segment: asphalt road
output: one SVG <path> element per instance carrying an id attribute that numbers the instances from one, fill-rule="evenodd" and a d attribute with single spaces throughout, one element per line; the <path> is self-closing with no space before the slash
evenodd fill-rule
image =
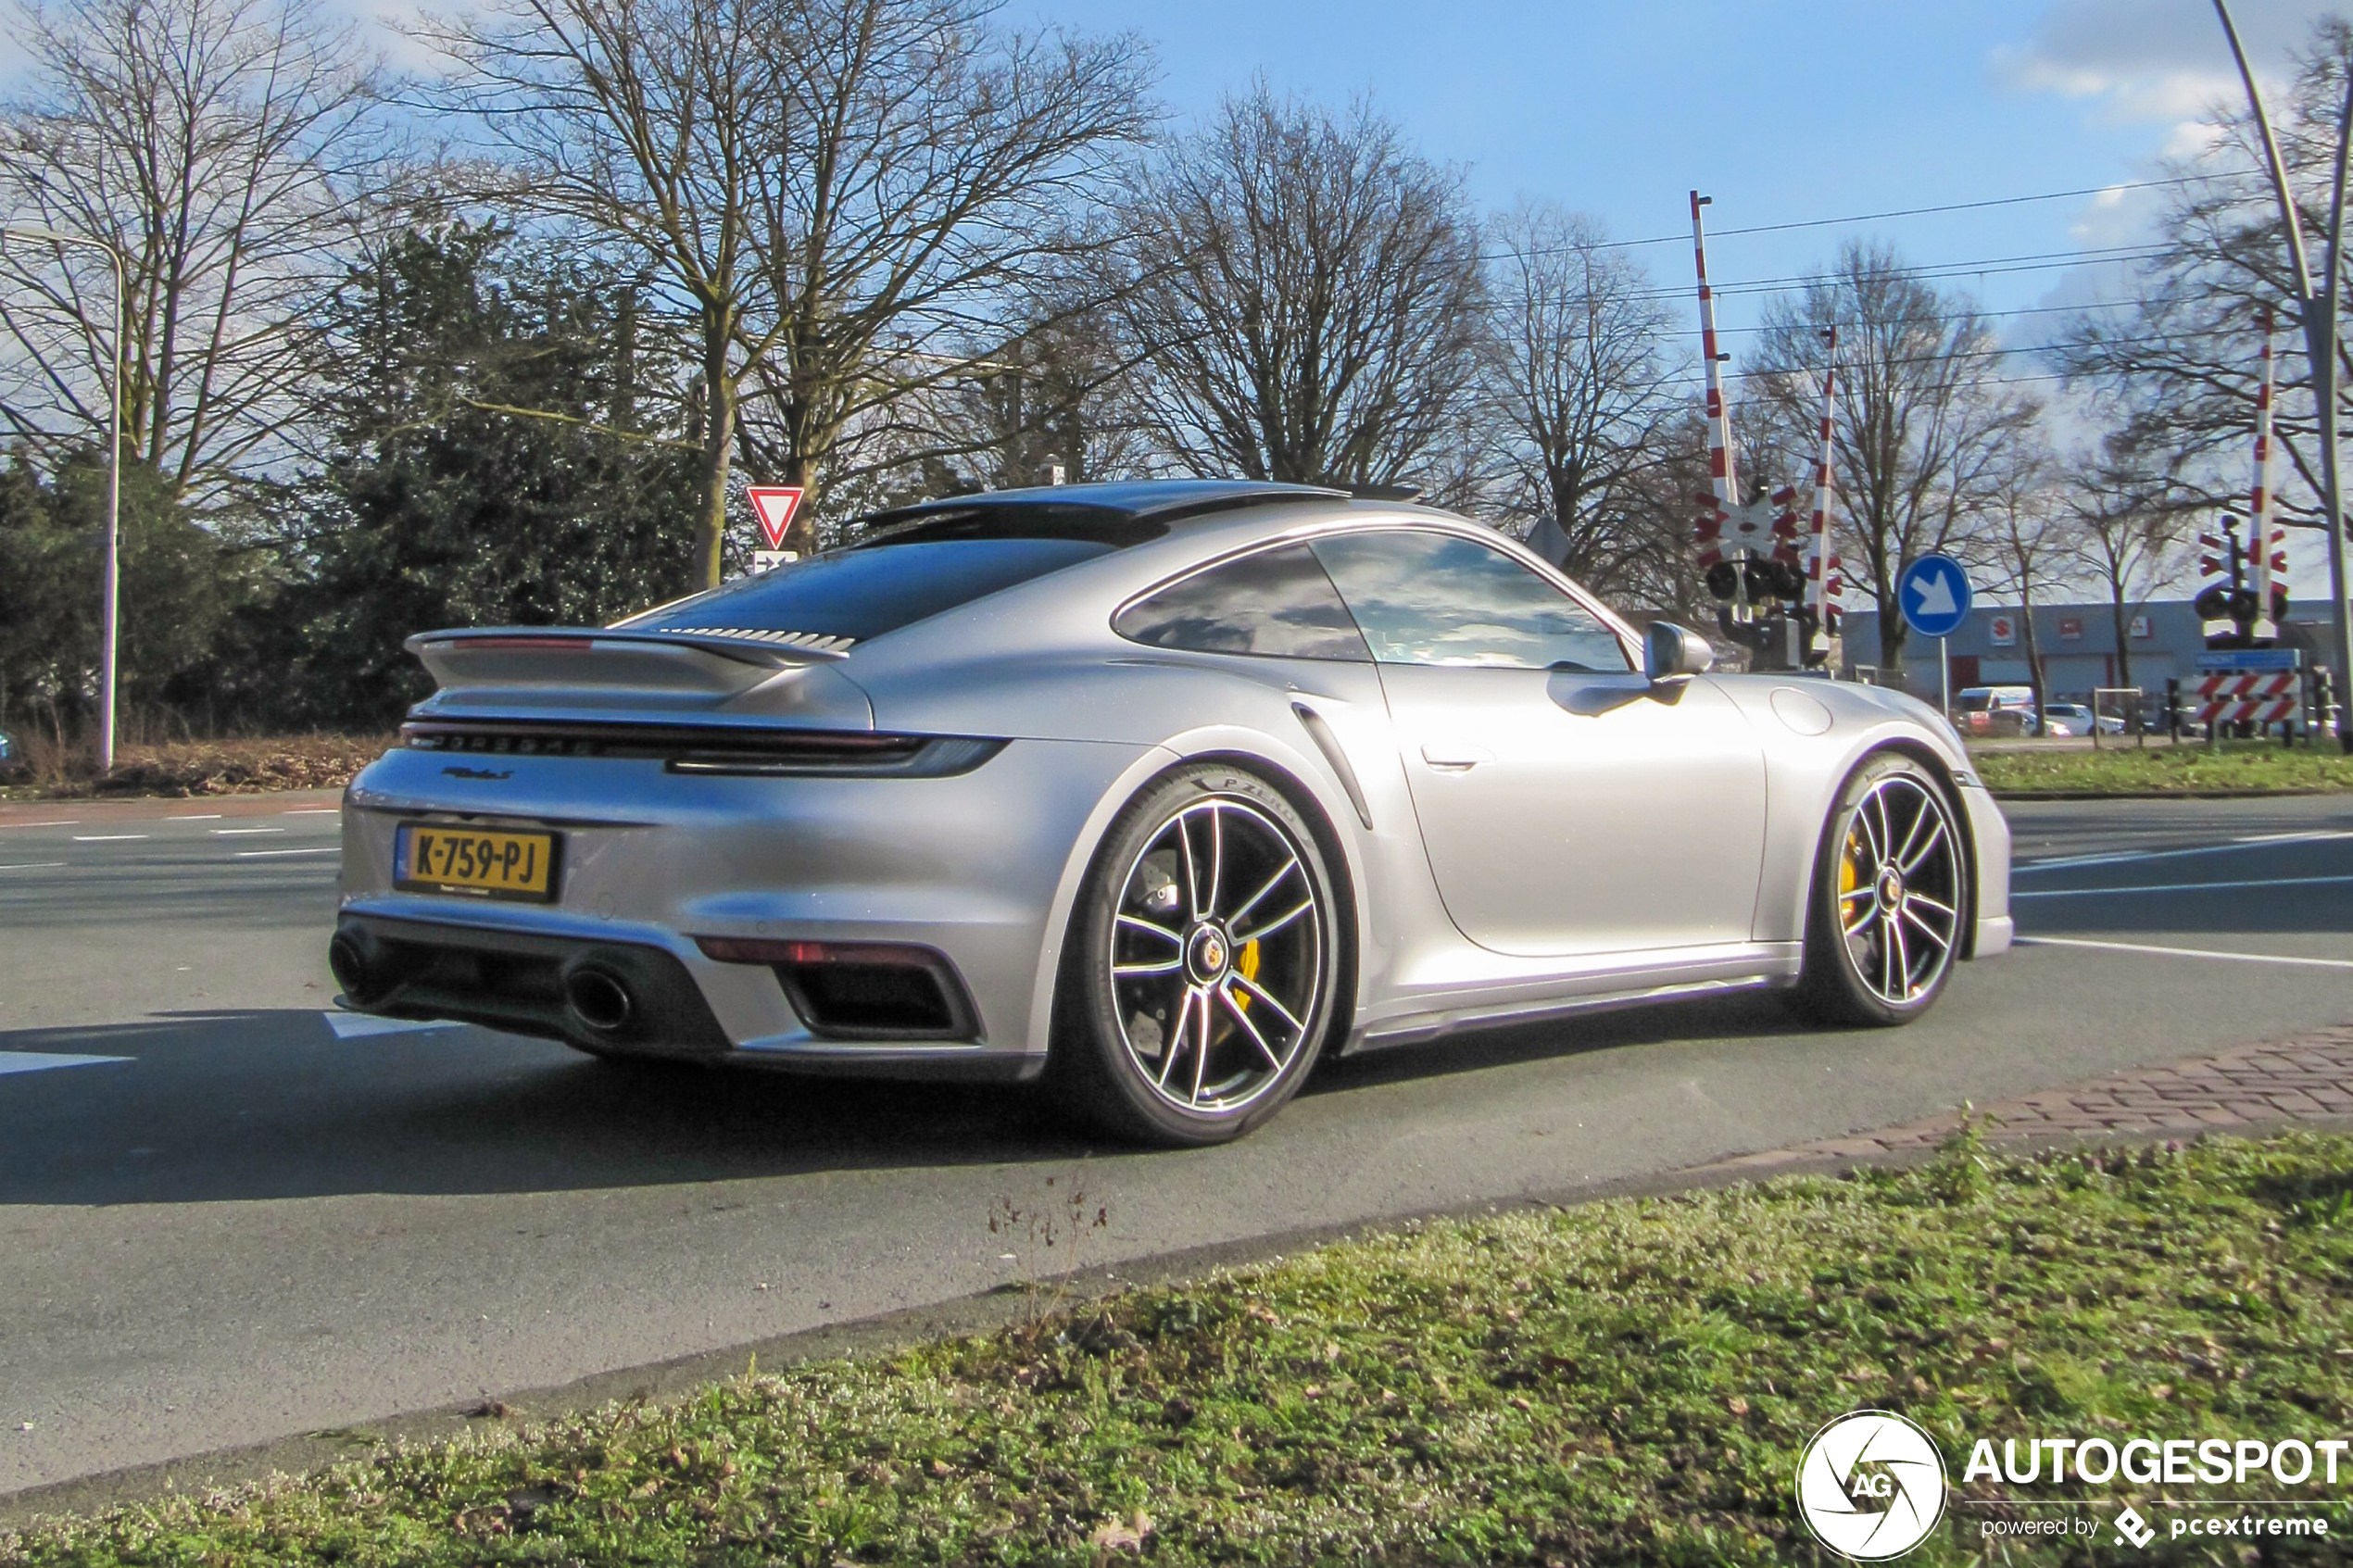
<path id="1" fill-rule="evenodd" d="M 0 812 L 0 1492 L 628 1368 L 992 1288 L 1022 1269 L 987 1222 L 1000 1198 L 1037 1207 L 1077 1179 L 1111 1216 L 1086 1255 L 1094 1263 L 1508 1198 L 1560 1195 L 2167 1060 L 2353 1019 L 2353 797 L 2245 801 L 2018 804 L 2021 949 L 1965 970 L 1930 1019 L 1899 1033 L 1815 1033 L 1793 1026 L 1768 997 L 1710 1002 L 1469 1035 L 1332 1065 L 1274 1124 L 1233 1148 L 1179 1155 L 1092 1150 L 1020 1092 L 826 1083 L 735 1072 L 614 1070 L 552 1045 L 477 1031 L 330 1022 L 323 946 L 333 917 L 335 817 L 323 797 Z"/>

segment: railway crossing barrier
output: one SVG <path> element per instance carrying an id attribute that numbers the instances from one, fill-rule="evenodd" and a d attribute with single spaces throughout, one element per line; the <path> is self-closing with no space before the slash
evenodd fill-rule
<path id="1" fill-rule="evenodd" d="M 2211 725 L 2254 724 L 2267 730 L 2272 725 L 2300 721 L 2305 705 L 2302 676 L 2295 671 L 2208 671 L 2196 678 L 2196 699 L 2192 716 L 2198 721 Z"/>
<path id="2" fill-rule="evenodd" d="M 2228 734 L 2248 738 L 2267 734 L 2276 725 L 2283 745 L 2291 745 L 2299 734 L 2307 740 L 2331 730 L 2334 707 L 2331 674 L 2327 669 L 2301 670 L 2292 664 L 2284 668 L 2208 668 L 2198 672 L 2185 687 L 2180 681 L 2168 680 L 2167 705 L 2169 723 L 2178 736 L 2182 725 L 2203 725 L 2209 744 Z"/>

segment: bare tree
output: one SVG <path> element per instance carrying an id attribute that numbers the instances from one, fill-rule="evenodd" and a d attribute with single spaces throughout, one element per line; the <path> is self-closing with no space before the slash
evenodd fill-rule
<path id="1" fill-rule="evenodd" d="M 2323 527 L 2317 423 L 2287 239 L 2267 177 L 2259 135 L 2243 103 L 2222 112 L 2222 134 L 2200 157 L 2168 167 L 2183 179 L 2156 226 L 2159 245 L 2136 265 L 2129 307 L 2087 311 L 2072 322 L 2056 357 L 2075 385 L 2095 394 L 2124 445 L 2140 455 L 2133 466 L 2141 482 L 2154 475 L 2147 458 L 2162 453 L 2168 505 L 2243 506 L 2259 387 L 2261 320 L 2273 314 L 2278 358 L 2274 439 L 2286 459 L 2275 482 L 2275 519 L 2289 527 Z M 2296 82 L 2277 128 L 2306 232 L 2326 233 L 2338 117 L 2353 56 L 2353 25 L 2331 16 L 2321 20 L 2298 57 Z M 2340 420 L 2353 416 L 2353 355 L 2339 332 Z"/>
<path id="2" fill-rule="evenodd" d="M 2179 484 L 2172 461 L 2154 462 L 2129 439 L 2111 437 L 2095 456 L 2086 456 L 2070 464 L 2064 500 L 2073 519 L 2070 536 L 2078 569 L 2098 580 L 2109 603 L 2121 685 L 2133 685 L 2128 621 L 2139 612 L 2184 552 L 2187 525 L 2201 503 L 2195 492 Z"/>
<path id="3" fill-rule="evenodd" d="M 1684 413 L 1685 398 L 1667 365 L 1672 328 L 1664 301 L 1643 269 L 1609 245 L 1592 220 L 1549 207 L 1523 205 L 1492 226 L 1489 324 L 1483 358 L 1482 413 L 1501 433 L 1512 484 L 1503 502 L 1507 512 L 1527 518 L 1551 517 L 1567 544 L 1563 568 L 1599 591 L 1616 593 L 1642 575 L 1642 565 L 1663 550 L 1688 553 L 1687 506 L 1663 518 L 1648 506 L 1645 483 L 1673 449 L 1667 432 Z"/>
<path id="4" fill-rule="evenodd" d="M 697 575 L 716 582 L 738 441 L 773 479 L 815 487 L 841 433 L 865 412 L 961 369 L 963 359 L 937 349 L 967 341 L 1027 270 L 1067 250 L 1074 212 L 1096 192 L 1120 145 L 1147 132 L 1151 113 L 1150 58 L 1131 37 L 1019 36 L 996 25 L 1001 0 L 499 0 L 488 18 L 458 23 L 442 40 L 459 68 L 453 100 L 472 111 L 513 172 L 513 192 L 651 261 L 683 317 L 699 370 L 693 404 L 702 458 Z M 813 536 L 813 508 L 795 522 L 804 548 Z"/>
<path id="5" fill-rule="evenodd" d="M 1882 667 L 1900 667 L 1906 631 L 1894 591 L 1904 565 L 1921 555 L 1956 546 L 1979 526 L 2010 446 L 2035 424 L 2040 405 L 1994 381 L 1994 334 L 1974 302 L 1965 295 L 1943 293 L 1913 272 L 1889 248 L 1850 243 L 1823 279 L 1810 282 L 1800 296 L 1768 306 L 1752 388 L 1763 392 L 1792 473 L 1806 470 L 1819 427 L 1818 384 L 1813 372 L 1825 328 L 1837 328 L 1839 399 L 1833 425 L 1834 460 L 1849 577 L 1869 583 L 1876 603 Z"/>
<path id="6" fill-rule="evenodd" d="M 2047 696 L 2033 611 L 2082 564 L 2082 539 L 2078 514 L 2067 502 L 2052 454 L 2031 435 L 2021 434 L 2006 452 L 1989 477 L 1983 510 L 1983 526 L 1973 553 L 1987 571 L 1987 585 L 1994 593 L 2016 596 L 2020 605 L 2021 631 L 2036 709 L 2040 712 Z"/>
<path id="7" fill-rule="evenodd" d="M 1119 350 L 1117 334 L 1099 314 L 1041 302 L 1030 330 L 991 350 L 969 379 L 943 390 L 942 417 L 931 439 L 950 458 L 970 470 L 976 484 L 990 488 L 1049 483 L 1058 470 L 1063 482 L 1078 483 L 1132 472 L 1144 465 L 1149 450 L 1136 397 L 1136 369 Z"/>
<path id="8" fill-rule="evenodd" d="M 1201 132 L 1166 147 L 1126 214 L 1132 282 L 1118 305 L 1127 331 L 1152 360 L 1144 393 L 1160 444 L 1188 471 L 1280 481 L 1367 484 L 1397 482 L 1442 451 L 1466 408 L 1474 379 L 1481 288 L 1476 229 L 1458 177 L 1409 151 L 1398 128 L 1361 102 L 1339 118 L 1295 99 L 1277 98 L 1262 81 L 1249 94 L 1227 98 Z"/>
<path id="9" fill-rule="evenodd" d="M 161 474 L 172 502 L 208 502 L 280 455 L 304 406 L 305 321 L 333 278 L 382 147 L 371 120 L 378 77 L 349 30 L 291 0 L 17 0 L 14 30 L 32 56 L 27 91 L 0 110 L 0 203 L 15 220 L 110 243 L 125 258 L 124 450 Z M 19 351 L 0 365 L 0 418 L 51 463 L 68 446 L 104 442 L 111 367 L 109 270 L 21 239 L 0 248 L 0 321 Z"/>

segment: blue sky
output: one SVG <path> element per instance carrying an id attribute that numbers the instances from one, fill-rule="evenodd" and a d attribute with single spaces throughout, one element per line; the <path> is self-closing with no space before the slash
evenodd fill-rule
<path id="1" fill-rule="evenodd" d="M 1464 166 L 1483 207 L 1538 197 L 1595 215 L 1621 240 L 1688 232 L 1687 191 L 1711 194 L 1710 231 L 2114 184 L 2149 177 L 2158 157 L 2196 147 L 2206 107 L 2235 85 L 2210 0 L 1846 0 L 1804 6 L 1775 0 L 1608 3 L 1521 0 L 1013 0 L 1014 19 L 1134 31 L 1154 44 L 1165 70 L 1165 98 L 1181 123 L 1262 71 L 1276 87 L 1336 104 L 1365 92 L 1434 157 Z M 1882 237 L 1921 264 L 2068 252 L 2142 238 L 2155 197 L 2143 191 L 1711 242 L 1711 268 L 1724 282 L 1804 273 L 1853 233 Z M 2108 278 L 2055 268 L 1954 278 L 1997 309 L 2114 295 Z M 2264 69 L 2284 73 L 2289 46 L 2326 7 L 2296 0 L 2237 0 L 2234 10 Z M 1688 246 L 1671 243 L 1641 252 L 1667 284 L 1689 277 Z M 1727 300 L 1728 328 L 1753 319 L 1755 304 Z"/>
<path id="2" fill-rule="evenodd" d="M 1972 264 L 1937 281 L 2006 314 L 1997 323 L 2006 345 L 2031 351 L 2068 319 L 2046 308 L 2124 298 L 2133 281 L 2124 262 L 2096 260 L 2099 250 L 2147 243 L 2163 191 L 2123 189 L 2208 142 L 2212 107 L 2242 91 L 2210 0 L 1010 0 L 1012 20 L 1133 31 L 1153 43 L 1164 67 L 1166 103 L 1180 126 L 1262 72 L 1276 88 L 1337 105 L 1365 92 L 1434 158 L 1463 166 L 1478 204 L 1498 209 L 1525 195 L 1594 215 L 1617 239 L 1674 238 L 1637 251 L 1663 285 L 1690 284 L 1688 191 L 1709 194 L 1710 269 L 1718 287 L 1814 271 L 1850 236 L 1886 240 L 1917 265 Z M 2274 100 L 2288 79 L 2291 51 L 2329 9 L 2353 14 L 2353 0 L 2233 0 L 2233 11 Z M 2065 199 L 1739 236 L 1730 230 L 2065 191 L 2099 193 Z M 1765 296 L 1733 295 L 1718 307 L 1735 371 Z M 2294 591 L 2308 601 L 2324 580 L 2318 544 L 2292 548 Z M 2058 391 L 2041 362 L 2024 351 L 2001 365 L 2037 396 Z M 2053 432 L 2062 442 L 2090 434 L 2088 427 L 2057 416 Z M 2050 259 L 1979 273 L 1989 257 Z M 1696 305 L 1685 307 L 1696 355 Z"/>

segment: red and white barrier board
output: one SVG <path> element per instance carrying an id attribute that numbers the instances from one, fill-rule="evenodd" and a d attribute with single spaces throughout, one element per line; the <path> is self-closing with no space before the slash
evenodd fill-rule
<path id="1" fill-rule="evenodd" d="M 2250 723 L 2264 725 L 2300 721 L 2302 717 L 2301 675 L 2295 671 L 2262 672 L 2225 671 L 2202 673 L 2195 684 L 2196 700 L 2189 716 L 2196 722 L 2212 724 Z"/>

